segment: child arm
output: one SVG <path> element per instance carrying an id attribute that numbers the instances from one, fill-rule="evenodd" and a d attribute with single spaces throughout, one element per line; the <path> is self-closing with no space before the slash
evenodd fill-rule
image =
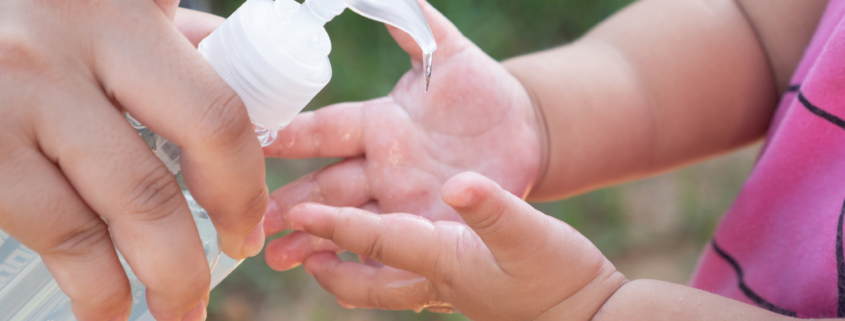
<path id="1" fill-rule="evenodd" d="M 337 157 L 345 160 L 289 183 L 272 194 L 264 226 L 268 236 L 289 228 L 284 216 L 293 206 L 307 201 L 336 206 L 362 207 L 380 213 L 398 212 L 418 214 L 430 220 L 461 220 L 458 214 L 433 194 L 448 178 L 467 170 L 489 177 L 509 192 L 522 197 L 536 187 L 529 197 L 539 200 L 562 197 L 624 180 L 651 174 L 759 140 L 767 126 L 777 96 L 773 78 L 785 83 L 812 33 L 825 1 L 821 0 L 794 1 L 770 0 L 762 12 L 751 0 L 746 11 L 762 32 L 760 42 L 735 2 L 720 0 L 644 0 L 620 12 L 572 45 L 509 60 L 504 67 L 477 48 L 432 6 L 423 2 L 423 9 L 437 39 L 436 66 L 429 93 L 421 92 L 420 52 L 413 39 L 399 30 L 390 31 L 400 45 L 411 55 L 414 68 L 404 75 L 387 99 L 340 104 L 299 115 L 265 151 L 267 156 L 290 158 Z M 330 242 L 317 242 L 303 232 L 294 232 L 268 243 L 266 259 L 277 270 L 293 269 L 314 252 L 340 250 Z M 550 152 L 542 153 L 542 139 L 529 91 L 545 116 L 552 141 Z M 760 43 L 778 49 L 764 56 Z M 768 55 L 773 65 L 787 67 L 769 68 Z M 544 163 L 553 165 L 543 172 Z"/>
<path id="2" fill-rule="evenodd" d="M 505 62 L 506 68 L 522 82 L 545 117 L 548 141 L 546 175 L 528 198 L 536 200 L 557 199 L 600 187 L 660 172 L 746 145 L 762 137 L 771 119 L 779 94 L 786 89 L 790 77 L 812 35 L 827 1 L 814 1 L 646 0 L 635 3 L 605 21 L 579 40 L 567 46 L 515 58 Z"/>
<path id="3" fill-rule="evenodd" d="M 489 179 L 474 173 L 462 173 L 450 179 L 441 190 L 442 199 L 459 213 L 466 223 L 434 222 L 409 214 L 375 214 L 355 208 L 339 208 L 313 204 L 298 204 L 286 216 L 293 228 L 332 241 L 343 249 L 371 258 L 385 266 L 341 260 L 332 252 L 312 254 L 304 262 L 305 271 L 310 274 L 345 307 L 373 308 L 394 310 L 426 308 L 441 312 L 458 310 L 473 320 L 784 320 L 789 318 L 758 307 L 685 286 L 652 280 L 627 281 L 591 242 L 567 224 L 537 211 L 528 204 L 504 190 Z"/>
<path id="4" fill-rule="evenodd" d="M 662 281 L 652 280 L 636 280 L 627 283 L 614 293 L 611 297 L 602 307 L 592 320 L 596 321 L 609 320 L 777 320 L 786 320 L 791 318 L 766 310 L 694 288 Z"/>

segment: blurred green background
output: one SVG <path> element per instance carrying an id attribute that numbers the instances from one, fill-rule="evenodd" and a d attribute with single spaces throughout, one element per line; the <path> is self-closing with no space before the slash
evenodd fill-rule
<path id="1" fill-rule="evenodd" d="M 684 283 L 688 281 L 702 248 L 709 238 L 719 218 L 733 200 L 749 172 L 758 148 L 753 146 L 741 152 L 653 178 L 593 192 L 563 201 L 534 205 L 539 210 L 565 221 L 583 233 L 630 279 L 649 278 Z M 628 0 L 509 0 L 429 0 L 432 4 L 454 23 L 465 35 L 491 56 L 498 60 L 566 44 L 580 36 L 596 24 L 632 1 Z M 300 268 L 285 272 L 276 272 L 265 266 L 263 254 L 248 260 L 212 292 L 208 320 L 466 320 L 461 314 L 444 315 L 427 312 L 356 310 L 343 309 Z M 382 24 L 368 20 L 347 10 L 325 26 L 334 45 L 330 57 L 334 72 L 332 80 L 307 108 L 312 109 L 338 102 L 372 99 L 387 94 L 401 75 L 411 67 L 408 57 L 394 42 Z M 332 162 L 332 160 L 267 160 L 267 183 L 273 189 Z M 188 5 L 223 16 L 231 14 L 244 0 L 182 0 Z"/>

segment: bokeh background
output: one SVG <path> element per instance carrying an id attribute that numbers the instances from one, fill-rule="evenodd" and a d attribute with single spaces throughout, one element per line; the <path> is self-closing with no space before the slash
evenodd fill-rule
<path id="1" fill-rule="evenodd" d="M 749 173 L 759 147 L 753 146 L 736 153 L 659 176 L 593 192 L 558 202 L 532 205 L 543 212 L 567 222 L 593 241 L 628 279 L 647 278 L 686 283 L 691 275 L 698 257 L 722 214 L 729 207 Z M 467 36 L 492 57 L 498 60 L 562 45 L 576 39 L 596 24 L 633 1 L 621 0 L 428 0 Z M 444 315 L 427 312 L 355 310 L 342 309 L 301 267 L 285 272 L 276 272 L 265 266 L 263 254 L 248 260 L 211 293 L 209 320 L 231 321 L 264 320 L 467 320 L 460 314 Z M 394 42 L 382 24 L 368 20 L 347 10 L 325 26 L 334 45 L 330 57 L 334 72 L 332 80 L 307 108 L 312 109 L 338 102 L 365 100 L 386 95 L 402 74 L 410 68 L 409 58 Z M 270 188 L 274 189 L 334 161 L 322 160 L 267 160 L 267 181 Z M 183 0 L 183 6 L 227 16 L 242 4 L 243 0 Z"/>

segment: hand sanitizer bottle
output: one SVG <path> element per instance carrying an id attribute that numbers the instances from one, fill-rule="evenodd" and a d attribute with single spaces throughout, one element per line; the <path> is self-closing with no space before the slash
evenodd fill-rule
<path id="1" fill-rule="evenodd" d="M 208 60 L 218 73 L 243 99 L 262 145 L 267 146 L 275 139 L 277 131 L 285 127 L 331 79 L 331 67 L 328 56 L 332 46 L 323 25 L 338 15 L 347 7 L 368 18 L 390 24 L 410 34 L 420 46 L 425 56 L 426 90 L 432 66 L 431 56 L 437 47 L 427 22 L 416 0 L 307 0 L 301 5 L 293 0 L 248 0 L 216 30 L 199 44 L 199 51 Z"/>
<path id="2" fill-rule="evenodd" d="M 331 44 L 323 25 L 339 14 L 347 7 L 365 17 L 392 25 L 410 34 L 420 46 L 424 55 L 425 87 L 427 91 L 432 63 L 432 54 L 437 47 L 427 22 L 416 0 L 306 0 L 302 5 L 292 0 L 247 0 L 237 11 L 199 45 L 199 51 L 220 75 L 239 95 L 245 104 L 261 145 L 266 147 L 275 140 L 277 131 L 285 127 L 331 79 L 331 67 L 327 57 L 331 49 Z M 63 294 L 38 255 L 0 230 L 0 321 L 14 320 L 55 321 L 75 320 L 71 310 L 70 299 Z M 216 232 L 207 215 L 183 185 L 183 191 L 197 226 L 211 271 L 211 288 L 215 286 L 241 263 L 220 252 L 216 240 Z M 178 147 L 152 132 L 127 114 L 129 121 L 182 185 Z M 129 321 L 154 320 L 147 308 L 144 288 L 121 256 L 120 258 L 132 286 L 133 306 Z"/>

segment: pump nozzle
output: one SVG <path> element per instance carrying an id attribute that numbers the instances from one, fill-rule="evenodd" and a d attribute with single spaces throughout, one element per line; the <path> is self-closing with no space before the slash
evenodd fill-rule
<path id="1" fill-rule="evenodd" d="M 428 90 L 432 66 L 432 53 L 438 48 L 428 23 L 417 0 L 305 0 L 303 7 L 308 7 L 315 16 L 326 22 L 342 12 L 343 7 L 348 7 L 355 12 L 369 19 L 389 24 L 411 35 L 423 51 L 423 57 L 425 80 L 425 89 Z"/>
<path id="2" fill-rule="evenodd" d="M 350 9 L 367 18 L 389 24 L 411 35 L 423 51 L 423 69 L 425 77 L 425 91 L 427 92 L 429 85 L 432 66 L 432 54 L 437 48 L 435 40 L 428 23 L 417 0 L 342 0 L 346 2 Z"/>
<path id="3" fill-rule="evenodd" d="M 428 23 L 417 1 L 418 0 L 342 0 L 347 4 L 350 9 L 361 15 L 370 19 L 388 24 L 400 29 L 411 35 L 421 48 L 424 53 L 433 53 L 437 48 L 435 40 Z M 320 1 L 318 0 L 308 0 L 311 1 Z"/>
<path id="4" fill-rule="evenodd" d="M 395 26 L 412 36 L 422 49 L 427 92 L 432 63 L 432 53 L 438 48 L 417 0 L 306 0 L 301 5 L 293 0 L 248 0 L 213 32 L 199 44 L 199 51 L 223 79 L 243 100 L 262 146 L 268 146 L 276 137 L 276 132 L 288 125 L 295 115 L 301 111 L 331 79 L 331 64 L 327 56 L 331 50 L 331 42 L 323 26 L 348 7 L 357 13 L 371 19 Z"/>

